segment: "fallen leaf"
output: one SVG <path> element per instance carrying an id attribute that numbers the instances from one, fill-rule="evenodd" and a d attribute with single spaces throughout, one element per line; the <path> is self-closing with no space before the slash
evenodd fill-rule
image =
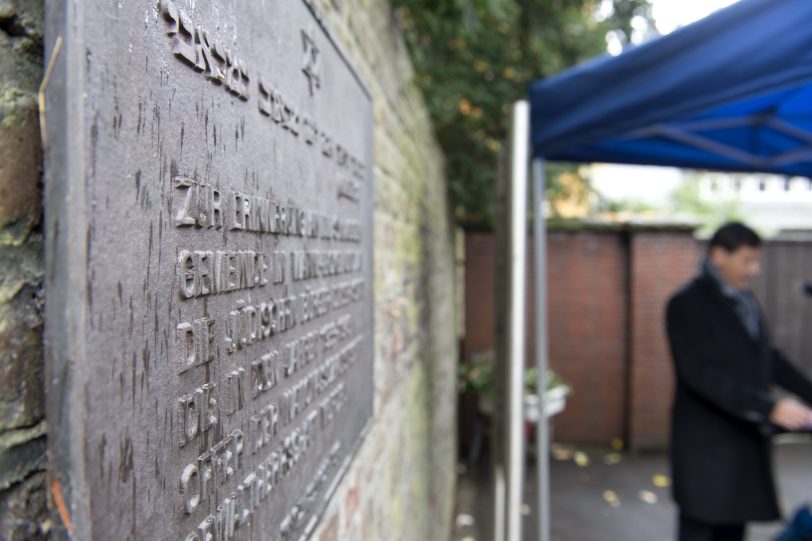
<path id="1" fill-rule="evenodd" d="M 621 451 L 624 447 L 624 441 L 620 438 L 614 438 L 611 443 L 611 447 L 616 451 Z"/>
<path id="2" fill-rule="evenodd" d="M 644 502 L 648 504 L 657 504 L 658 498 L 656 494 L 650 491 L 646 490 L 640 490 L 638 494 L 639 499 Z"/>
<path id="3" fill-rule="evenodd" d="M 456 524 L 458 528 L 470 527 L 475 524 L 475 520 L 473 516 L 465 513 L 460 513 L 456 518 Z"/>
<path id="4" fill-rule="evenodd" d="M 619 464 L 622 460 L 622 455 L 618 453 L 611 453 L 604 456 L 604 463 L 607 465 L 614 465 Z"/>
<path id="5" fill-rule="evenodd" d="M 73 534 L 73 530 L 72 523 L 69 511 L 62 494 L 62 486 L 59 479 L 54 479 L 51 483 L 51 490 L 53 499 L 66 530 L 71 537 Z"/>
<path id="6" fill-rule="evenodd" d="M 587 454 L 580 451 L 576 451 L 573 456 L 575 463 L 580 467 L 588 467 L 590 464 L 590 460 Z"/>
<path id="7" fill-rule="evenodd" d="M 655 474 L 652 478 L 652 484 L 659 488 L 666 488 L 671 486 L 671 480 L 669 476 L 662 474 Z"/>
<path id="8" fill-rule="evenodd" d="M 572 448 L 560 445 L 554 444 L 551 448 L 551 453 L 554 459 L 558 461 L 566 461 L 571 460 L 573 456 L 573 452 Z"/>
<path id="9" fill-rule="evenodd" d="M 606 502 L 612 507 L 616 508 L 620 506 L 620 501 L 616 493 L 612 490 L 605 490 L 603 493 L 603 497 Z"/>

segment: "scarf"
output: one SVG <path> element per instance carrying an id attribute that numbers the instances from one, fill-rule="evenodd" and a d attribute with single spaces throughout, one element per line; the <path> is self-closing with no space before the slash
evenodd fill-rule
<path id="1" fill-rule="evenodd" d="M 718 270 L 710 261 L 709 259 L 705 259 L 702 264 L 700 272 L 711 279 L 717 286 L 723 295 L 733 301 L 735 311 L 751 338 L 755 339 L 759 337 L 760 333 L 760 315 L 758 303 L 750 292 L 746 290 L 741 290 L 725 282 Z"/>

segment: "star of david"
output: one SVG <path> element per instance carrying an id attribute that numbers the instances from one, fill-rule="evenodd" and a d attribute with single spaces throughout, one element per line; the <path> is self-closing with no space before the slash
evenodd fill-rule
<path id="1" fill-rule="evenodd" d="M 312 29 L 309 31 L 301 30 L 304 52 L 303 62 L 302 70 L 308 78 L 311 96 L 314 92 L 314 87 L 319 89 L 321 84 L 320 67 L 320 51 L 315 42 L 315 33 Z"/>

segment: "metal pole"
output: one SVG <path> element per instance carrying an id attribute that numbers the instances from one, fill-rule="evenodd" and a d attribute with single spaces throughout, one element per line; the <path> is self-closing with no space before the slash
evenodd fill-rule
<path id="1" fill-rule="evenodd" d="M 549 541 L 550 535 L 549 439 L 548 422 L 545 410 L 548 358 L 547 293 L 547 235 L 543 204 L 546 190 L 545 161 L 537 157 L 533 162 L 533 185 L 535 280 L 535 336 L 536 340 L 535 355 L 537 374 L 537 385 L 540 409 L 536 432 L 537 442 L 537 493 L 539 541 Z"/>
<path id="2" fill-rule="evenodd" d="M 524 424 L 523 398 L 524 394 L 525 345 L 526 277 L 527 194 L 529 155 L 529 104 L 525 101 L 518 101 L 513 105 L 510 141 L 510 180 L 508 212 L 510 224 L 509 235 L 510 241 L 508 346 L 509 360 L 507 388 L 508 416 L 508 473 L 506 501 L 506 541 L 521 541 L 524 450 L 523 428 Z"/>

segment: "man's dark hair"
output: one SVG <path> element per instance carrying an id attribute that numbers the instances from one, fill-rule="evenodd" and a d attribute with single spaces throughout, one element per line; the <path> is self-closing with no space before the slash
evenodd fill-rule
<path id="1" fill-rule="evenodd" d="M 709 242 L 708 251 L 715 247 L 721 247 L 726 251 L 732 253 L 744 246 L 755 248 L 759 248 L 762 243 L 761 237 L 753 230 L 742 223 L 734 222 L 729 222 L 720 227 L 714 234 Z"/>

